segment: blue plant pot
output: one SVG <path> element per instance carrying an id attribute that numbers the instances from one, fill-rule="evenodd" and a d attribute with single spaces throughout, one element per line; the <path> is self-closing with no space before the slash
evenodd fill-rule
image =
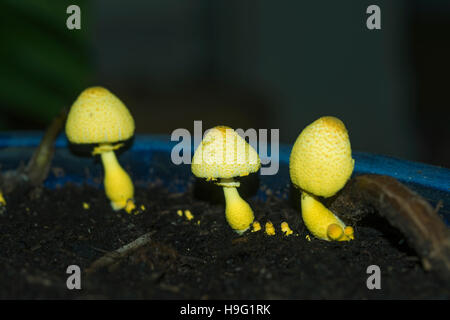
<path id="1" fill-rule="evenodd" d="M 133 178 L 136 186 L 144 186 L 153 181 L 159 181 L 172 192 L 184 192 L 194 179 L 191 173 L 189 164 L 174 165 L 171 159 L 172 148 L 179 142 L 170 140 L 170 136 L 164 135 L 136 135 L 131 147 L 119 154 L 119 160 Z M 368 153 L 354 152 L 355 166 L 354 175 L 369 174 L 379 174 L 391 176 L 399 180 L 424 197 L 435 207 L 440 201 L 442 206 L 439 213 L 447 224 L 450 225 L 450 170 L 444 168 Z M 52 166 L 63 170 L 52 170 L 44 185 L 49 188 L 57 188 L 69 182 L 76 184 L 88 184 L 101 187 L 102 165 L 90 157 L 81 157 L 73 153 L 68 147 L 68 142 L 65 136 L 61 134 L 55 143 L 56 151 Z M 39 132 L 2 132 L 0 136 L 0 158 L 1 170 L 15 169 L 21 163 L 26 163 L 34 150 L 39 144 L 43 134 Z M 281 144 L 279 170 L 276 175 L 260 177 L 260 184 L 271 189 L 274 195 L 285 198 L 289 191 L 290 182 L 289 173 L 289 158 L 291 146 Z M 256 196 L 264 200 L 265 192 L 259 191 Z"/>

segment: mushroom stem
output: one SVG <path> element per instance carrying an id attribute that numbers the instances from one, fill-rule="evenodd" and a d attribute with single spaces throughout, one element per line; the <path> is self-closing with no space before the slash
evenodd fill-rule
<path id="1" fill-rule="evenodd" d="M 3 195 L 3 193 L 0 189 L 0 207 L 2 206 L 6 206 L 6 201 Z"/>
<path id="2" fill-rule="evenodd" d="M 254 215 L 252 210 L 249 204 L 244 200 L 240 196 L 238 192 L 236 187 L 230 186 L 223 186 L 224 194 L 225 196 L 226 208 L 225 212 L 227 221 L 233 230 L 239 234 L 244 233 L 250 226 L 254 220 Z"/>
<path id="3" fill-rule="evenodd" d="M 100 153 L 105 172 L 104 183 L 106 194 L 111 201 L 111 205 L 114 210 L 119 210 L 124 208 L 129 214 L 135 207 L 133 199 L 134 195 L 134 187 L 132 181 L 127 173 L 120 165 L 113 150 L 108 150 Z"/>
<path id="4" fill-rule="evenodd" d="M 329 241 L 347 241 L 354 239 L 353 227 L 346 227 L 344 223 L 320 202 L 313 196 L 303 191 L 301 198 L 302 217 L 306 226 L 311 233 L 318 238 Z"/>

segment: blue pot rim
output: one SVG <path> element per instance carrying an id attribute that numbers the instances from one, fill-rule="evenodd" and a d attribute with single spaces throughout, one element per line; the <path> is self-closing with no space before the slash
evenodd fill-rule
<path id="1" fill-rule="evenodd" d="M 352 156 L 355 160 L 355 167 L 354 174 L 378 174 L 391 176 L 403 182 L 437 190 L 450 194 L 450 169 L 440 167 L 396 158 L 388 156 L 354 151 Z M 157 150 L 170 153 L 173 147 L 177 142 L 171 141 L 169 135 L 160 135 L 136 134 L 134 141 L 130 150 L 134 151 Z M 43 134 L 42 132 L 13 132 L 0 132 L 0 148 L 15 147 L 34 147 L 38 146 Z M 279 149 L 280 163 L 288 166 L 291 146 L 285 144 L 281 144 Z M 68 145 L 68 141 L 63 133 L 57 139 L 55 143 L 55 148 L 66 148 Z"/>

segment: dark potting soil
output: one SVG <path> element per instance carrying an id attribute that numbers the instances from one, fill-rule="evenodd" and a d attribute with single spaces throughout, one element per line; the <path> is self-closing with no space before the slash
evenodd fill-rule
<path id="1" fill-rule="evenodd" d="M 7 207 L 0 216 L 0 298 L 79 298 L 193 299 L 356 299 L 427 298 L 449 299 L 450 291 L 430 274 L 424 271 L 417 256 L 410 250 L 402 237 L 381 218 L 365 219 L 355 226 L 356 240 L 349 242 L 327 242 L 310 237 L 310 242 L 299 211 L 286 200 L 269 195 L 266 201 L 248 200 L 263 228 L 260 232 L 248 232 L 241 236 L 232 231 L 225 220 L 223 203 L 211 203 L 195 198 L 192 186 L 187 193 L 170 193 L 159 185 L 136 189 L 136 203 L 145 207 L 140 214 L 135 215 L 112 211 L 103 191 L 89 186 L 66 185 L 62 188 L 24 195 L 19 192 L 9 195 Z M 84 271 L 95 261 L 109 251 L 115 250 L 150 232 L 151 241 L 117 263 L 88 274 Z M 66 281 L 69 276 L 66 272 L 68 265 L 78 265 L 81 269 L 81 290 L 67 290 Z M 366 269 L 371 265 L 378 265 L 381 271 L 381 290 L 368 290 L 366 283 L 369 276 Z M 276 235 L 271 237 L 264 233 L 264 223 L 270 220 L 275 225 Z M 279 228 L 282 221 L 288 222 L 294 234 L 286 237 Z M 195 218 L 191 220 L 177 214 L 178 210 L 190 210 Z"/>

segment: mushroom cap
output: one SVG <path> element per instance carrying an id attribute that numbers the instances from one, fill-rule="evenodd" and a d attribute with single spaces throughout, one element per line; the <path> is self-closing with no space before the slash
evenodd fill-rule
<path id="1" fill-rule="evenodd" d="M 126 106 L 112 93 L 108 90 L 102 87 L 91 87 L 86 89 L 81 93 L 73 104 L 69 112 L 65 129 L 67 137 L 70 142 L 83 144 L 96 143 L 112 143 L 129 139 L 134 133 L 135 126 L 134 120 Z"/>
<path id="2" fill-rule="evenodd" d="M 354 165 L 354 161 L 351 155 L 351 147 L 349 137 L 346 128 L 342 121 L 334 117 L 327 116 L 318 119 L 306 127 L 301 133 L 295 142 L 290 157 L 290 176 L 294 185 L 306 191 L 318 196 L 328 197 L 332 196 L 342 188 L 350 177 L 353 171 Z"/>
<path id="3" fill-rule="evenodd" d="M 224 126 L 216 126 L 208 131 L 201 143 L 195 152 L 192 161 L 191 169 L 193 174 L 200 178 L 216 179 L 220 178 L 225 179 L 233 178 L 241 176 L 245 176 L 251 173 L 258 171 L 261 165 L 259 156 L 255 149 L 250 145 L 231 128 Z"/>

